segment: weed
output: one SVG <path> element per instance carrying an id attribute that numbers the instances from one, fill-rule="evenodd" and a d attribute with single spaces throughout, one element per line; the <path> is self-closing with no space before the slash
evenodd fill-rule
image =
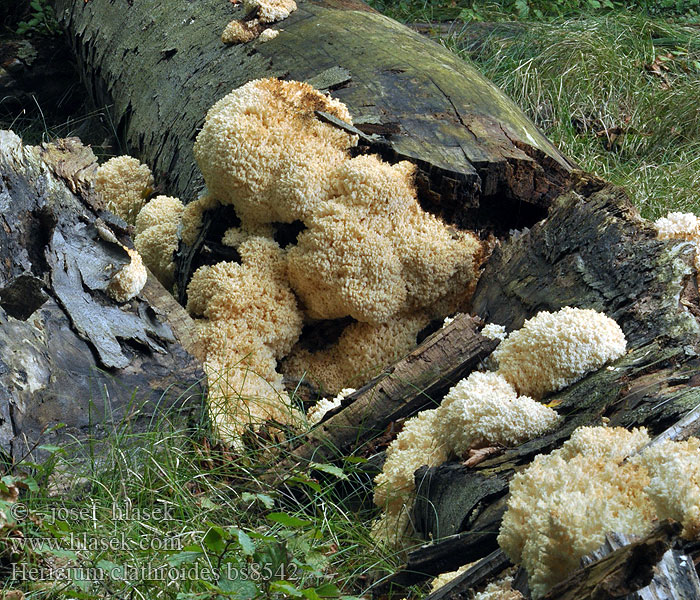
<path id="1" fill-rule="evenodd" d="M 50 36 L 54 36 L 59 34 L 61 30 L 53 8 L 47 0 L 31 0 L 30 5 L 30 18 L 26 21 L 22 21 L 18 23 L 16 31 L 18 35 L 25 35 L 34 34 Z"/>

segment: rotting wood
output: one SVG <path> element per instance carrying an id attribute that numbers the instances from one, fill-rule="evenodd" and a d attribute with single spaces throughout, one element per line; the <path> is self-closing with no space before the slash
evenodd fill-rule
<path id="1" fill-rule="evenodd" d="M 541 600 L 612 600 L 618 598 L 629 600 L 700 600 L 700 583 L 690 560 L 671 548 L 672 543 L 679 535 L 682 528 L 678 523 L 667 520 L 660 523 L 648 534 L 635 542 L 627 536 L 619 534 L 608 534 L 602 548 L 582 560 L 583 567 L 568 578 L 554 586 Z"/>
<path id="2" fill-rule="evenodd" d="M 614 364 L 590 375 L 549 399 L 564 418 L 557 430 L 485 460 L 473 468 L 451 463 L 417 471 L 413 524 L 424 538 L 439 541 L 425 558 L 417 551 L 410 557 L 406 573 L 398 572 L 391 581 L 412 584 L 421 581 L 419 563 L 428 577 L 461 566 L 447 540 L 441 554 L 440 539 L 457 534 L 464 549 L 461 564 L 475 560 L 494 549 L 511 477 L 526 467 L 536 454 L 547 453 L 561 445 L 579 425 L 600 425 L 605 417 L 611 426 L 646 426 L 654 436 L 679 423 L 690 421 L 700 401 L 698 346 L 700 328 L 695 314 L 679 298 L 688 296 L 697 304 L 697 284 L 693 265 L 694 247 L 686 242 L 656 239 L 656 231 L 638 216 L 622 190 L 586 181 L 584 194 L 573 193 L 561 198 L 551 210 L 549 218 L 496 249 L 487 263 L 473 300 L 474 311 L 485 320 L 505 325 L 508 331 L 521 327 L 524 321 L 542 310 L 555 311 L 564 306 L 571 305 L 603 311 L 619 323 L 628 339 L 628 354 Z M 686 435 L 695 430 L 688 426 L 681 429 Z"/>
<path id="3" fill-rule="evenodd" d="M 89 180 L 95 166 L 94 154 L 74 139 L 39 148 L 25 146 L 13 133 L 0 131 L 0 202 L 4 221 L 0 231 L 0 359 L 5 366 L 0 376 L 0 450 L 16 461 L 25 456 L 37 443 L 57 445 L 102 438 L 119 426 L 135 433 L 171 420 L 181 427 L 201 409 L 206 387 L 201 366 L 178 341 L 183 328 L 154 301 L 164 294 L 159 283 L 149 277 L 144 294 L 119 305 L 104 293 L 112 274 L 131 259 L 120 245 L 102 239 L 97 226 L 105 227 L 87 193 Z M 113 232 L 122 243 L 130 242 L 117 227 Z M 40 459 L 41 451 L 31 457 Z"/>
<path id="4" fill-rule="evenodd" d="M 291 456 L 274 471 L 279 475 L 289 474 L 294 466 L 335 456 L 358 449 L 366 442 L 380 433 L 391 423 L 432 405 L 455 383 L 470 373 L 495 347 L 497 343 L 478 334 L 480 321 L 467 315 L 459 315 L 453 322 L 431 335 L 412 352 L 357 391 L 343 399 L 341 407 L 328 414 L 320 424 L 308 436 L 304 444 L 291 452 Z"/>
<path id="5" fill-rule="evenodd" d="M 486 556 L 450 582 L 426 596 L 424 600 L 470 600 L 473 594 L 473 590 L 482 586 L 512 564 L 500 549 Z"/>

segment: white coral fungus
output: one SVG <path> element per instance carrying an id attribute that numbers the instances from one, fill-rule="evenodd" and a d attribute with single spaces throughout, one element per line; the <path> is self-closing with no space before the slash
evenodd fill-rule
<path id="1" fill-rule="evenodd" d="M 594 310 L 566 307 L 554 313 L 543 311 L 525 322 L 522 328 L 512 333 L 498 347 L 492 355 L 499 365 L 498 372 L 521 394 L 540 399 L 549 393 L 562 389 L 577 381 L 589 372 L 599 369 L 605 364 L 622 356 L 626 350 L 626 342 L 623 332 L 614 320 Z"/>
<path id="2" fill-rule="evenodd" d="M 262 237 L 251 237 L 238 246 L 242 264 L 227 262 L 201 267 L 194 274 L 188 288 L 188 310 L 192 315 L 206 317 L 198 322 L 198 333 L 207 352 L 204 357 L 210 388 L 210 411 L 220 433 L 229 440 L 241 434 L 247 423 L 272 419 L 286 424 L 299 417 L 291 407 L 276 368 L 276 361 L 289 352 L 301 332 L 302 316 L 285 276 L 286 268 L 284 252 L 273 240 Z"/>
<path id="3" fill-rule="evenodd" d="M 237 44 L 249 42 L 257 37 L 261 31 L 257 20 L 247 21 L 233 20 L 227 24 L 221 35 L 221 41 L 225 44 Z"/>
<path id="4" fill-rule="evenodd" d="M 686 539 L 693 539 L 700 536 L 700 439 L 691 438 L 686 441 L 680 442 L 666 441 L 645 449 L 641 456 L 641 462 L 647 469 L 651 478 L 647 491 L 654 504 L 658 517 L 662 519 L 671 518 L 680 522 L 684 528 L 682 534 Z"/>
<path id="5" fill-rule="evenodd" d="M 271 29 L 266 29 L 262 31 L 258 37 L 259 42 L 264 43 L 272 40 L 276 38 L 279 34 L 280 30 L 273 29 L 269 28 Z"/>
<path id="6" fill-rule="evenodd" d="M 244 9 L 248 12 L 256 11 L 255 14 L 258 20 L 262 23 L 272 23 L 286 19 L 289 15 L 298 8 L 294 0 L 243 0 Z"/>
<path id="7" fill-rule="evenodd" d="M 122 218 L 128 223 L 133 225 L 137 215 L 153 190 L 154 182 L 151 172 L 147 165 L 142 164 L 136 159 L 129 156 L 119 156 L 110 159 L 97 169 L 95 184 L 95 191 L 101 195 L 107 209 Z"/>
<path id="8" fill-rule="evenodd" d="M 331 400 L 323 398 L 309 409 L 307 412 L 307 419 L 310 424 L 316 424 L 320 422 L 328 412 L 340 407 L 343 399 L 356 391 L 354 388 L 343 388 L 336 397 Z"/>
<path id="9" fill-rule="evenodd" d="M 659 218 L 654 224 L 658 231 L 659 238 L 664 239 L 683 239 L 687 241 L 700 241 L 700 220 L 695 214 L 691 213 L 669 212 L 666 217 Z"/>
<path id="10" fill-rule="evenodd" d="M 134 244 L 146 265 L 160 282 L 169 290 L 173 284 L 175 266 L 173 256 L 178 246 L 177 232 L 184 209 L 179 199 L 166 196 L 157 196 L 142 208 L 135 219 L 136 233 Z"/>
<path id="11" fill-rule="evenodd" d="M 539 435 L 552 428 L 557 422 L 559 418 L 555 411 L 526 396 L 519 396 L 503 377 L 494 373 L 473 372 L 468 378 L 461 381 L 450 390 L 443 400 L 438 410 L 439 430 L 438 434 L 452 453 L 458 456 L 465 456 L 470 449 L 483 447 L 496 444 L 512 446 Z"/>
<path id="12" fill-rule="evenodd" d="M 129 254 L 130 262 L 113 275 L 106 290 L 108 295 L 118 302 L 125 302 L 136 296 L 143 288 L 147 280 L 147 271 L 140 256 L 136 250 L 123 246 L 124 250 Z"/>
<path id="13" fill-rule="evenodd" d="M 299 379 L 305 377 L 315 383 L 327 393 L 337 393 L 347 384 L 359 387 L 379 373 L 383 367 L 396 361 L 415 347 L 417 334 L 429 323 L 429 318 L 422 312 L 417 313 L 393 316 L 385 322 L 377 325 L 366 323 L 352 323 L 344 329 L 337 343 L 326 349 L 313 352 L 299 346 L 295 347 L 284 362 L 283 369 L 286 374 Z"/>
<path id="14" fill-rule="evenodd" d="M 488 323 L 481 329 L 481 334 L 485 337 L 495 340 L 502 341 L 506 339 L 507 335 L 505 327 L 502 325 L 492 323 Z"/>
<path id="15" fill-rule="evenodd" d="M 465 456 L 470 449 L 494 444 L 513 445 L 539 435 L 556 424 L 559 415 L 553 410 L 525 397 L 518 397 L 514 389 L 501 377 L 494 373 L 475 372 L 451 389 L 437 409 L 424 411 L 406 422 L 403 429 L 387 450 L 387 459 L 382 472 L 375 479 L 374 503 L 386 510 L 385 518 L 395 522 L 397 514 L 413 503 L 414 473 L 421 465 L 436 466 L 445 461 L 448 456 Z"/>
<path id="16" fill-rule="evenodd" d="M 697 215 L 690 213 L 671 212 L 665 217 L 660 218 L 654 223 L 658 231 L 658 237 L 661 239 L 678 239 L 693 242 L 695 245 L 695 267 L 697 274 L 698 281 L 700 282 L 700 219 Z"/>
<path id="17" fill-rule="evenodd" d="M 642 535 L 651 529 L 653 519 L 670 517 L 679 520 L 684 526 L 683 536 L 691 537 L 700 533 L 700 441 L 693 439 L 683 442 L 666 442 L 648 447 L 634 457 L 650 441 L 645 429 L 626 430 L 622 428 L 580 427 L 558 451 L 538 456 L 527 469 L 512 479 L 507 509 L 498 538 L 499 544 L 513 562 L 522 564 L 528 573 L 533 597 L 539 597 L 578 567 L 580 559 L 601 546 L 606 532 Z"/>

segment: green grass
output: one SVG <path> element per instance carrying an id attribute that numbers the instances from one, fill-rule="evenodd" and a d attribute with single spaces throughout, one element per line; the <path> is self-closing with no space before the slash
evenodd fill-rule
<path id="1" fill-rule="evenodd" d="M 505 91 L 563 152 L 585 169 L 626 188 L 643 215 L 653 219 L 672 210 L 698 212 L 700 205 L 700 27 L 686 22 L 671 10 L 663 15 L 675 17 L 676 22 L 639 11 L 600 11 L 575 18 L 513 23 L 501 28 L 459 20 L 451 25 L 449 36 L 434 34 L 446 47 L 469 62 Z M 406 20 L 423 22 L 443 18 L 460 9 L 466 19 L 465 3 L 384 2 L 376 0 L 373 5 Z M 513 18 L 507 2 L 480 3 L 477 16 L 501 21 Z"/>
<path id="2" fill-rule="evenodd" d="M 642 214 L 652 219 L 670 210 L 697 211 L 700 200 L 700 102 L 700 40 L 698 28 L 653 21 L 647 17 L 616 15 L 612 17 L 579 19 L 553 23 L 529 24 L 520 34 L 503 37 L 493 36 L 471 48 L 467 31 L 450 36 L 446 45 L 472 63 L 500 87 L 524 110 L 563 151 L 586 169 L 628 189 Z"/>
<path id="3" fill-rule="evenodd" d="M 368 574 L 378 569 L 392 572 L 399 563 L 398 557 L 383 556 L 369 539 L 369 528 L 375 511 L 359 501 L 371 495 L 362 459 L 343 461 L 340 467 L 305 465 L 296 472 L 287 472 L 283 486 L 267 484 L 260 476 L 280 458 L 281 445 L 270 445 L 240 453 L 213 444 L 206 435 L 206 427 L 200 426 L 191 431 L 173 431 L 161 426 L 160 431 L 144 434 L 115 433 L 103 446 L 107 451 L 93 453 L 78 445 L 73 448 L 51 449 L 53 457 L 42 465 L 21 465 L 3 474 L 6 487 L 19 483 L 24 489 L 20 502 L 30 516 L 17 519 L 16 505 L 0 502 L 10 524 L 0 528 L 0 590 L 22 589 L 29 598 L 170 598 L 174 599 L 298 597 L 302 598 L 347 597 L 363 593 L 370 584 Z M 30 477 L 19 475 L 29 469 Z"/>

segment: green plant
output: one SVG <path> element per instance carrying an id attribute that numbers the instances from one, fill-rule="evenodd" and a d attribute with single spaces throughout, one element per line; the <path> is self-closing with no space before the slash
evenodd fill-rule
<path id="1" fill-rule="evenodd" d="M 48 2 L 48 0 L 31 0 L 30 5 L 30 20 L 18 22 L 16 33 L 20 35 L 34 34 L 52 36 L 57 35 L 60 31 L 60 26 L 56 18 L 55 12 L 53 8 Z"/>

